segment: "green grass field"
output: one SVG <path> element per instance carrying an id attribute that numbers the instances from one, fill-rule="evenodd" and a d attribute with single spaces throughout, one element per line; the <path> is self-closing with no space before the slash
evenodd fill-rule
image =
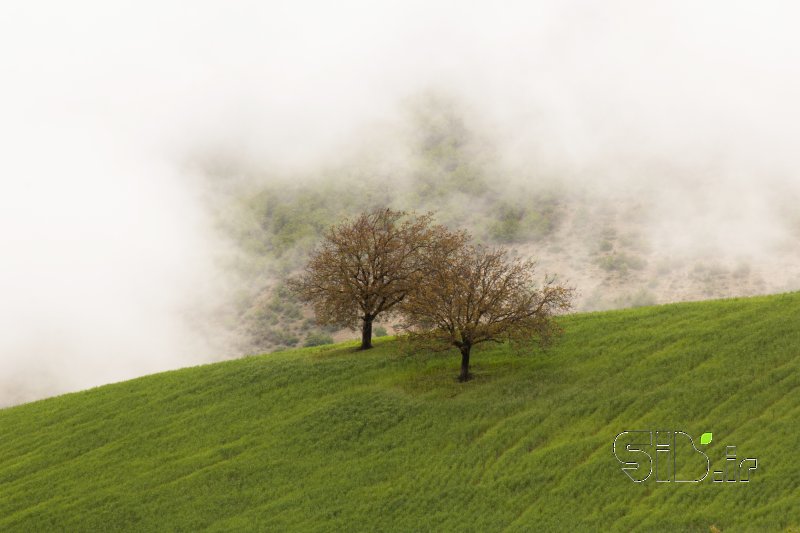
<path id="1" fill-rule="evenodd" d="M 363 531 L 707 531 L 713 525 L 723 531 L 786 531 L 800 524 L 800 340 L 800 294 L 682 304 L 570 316 L 561 320 L 567 332 L 559 344 L 545 353 L 517 354 L 500 345 L 474 352 L 474 381 L 459 384 L 457 353 L 407 355 L 393 339 L 378 339 L 376 349 L 361 354 L 352 344 L 310 348 L 173 371 L 0 410 L 0 531 L 238 531 L 242 530 Z M 698 440 L 702 432 L 713 432 L 713 442 L 705 447 L 713 468 L 720 467 L 726 445 L 736 445 L 741 457 L 757 457 L 759 466 L 748 483 L 686 483 L 631 482 L 611 452 L 616 434 L 637 429 L 683 430 Z"/>

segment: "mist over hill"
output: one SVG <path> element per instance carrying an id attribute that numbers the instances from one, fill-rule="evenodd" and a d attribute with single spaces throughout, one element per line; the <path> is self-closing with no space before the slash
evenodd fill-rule
<path id="1" fill-rule="evenodd" d="M 301 345 L 308 336 L 319 335 L 311 316 L 281 284 L 286 277 L 297 271 L 328 225 L 367 208 L 383 206 L 436 213 L 438 220 L 456 228 L 467 228 L 479 241 L 492 246 L 505 246 L 516 254 L 537 259 L 541 276 L 554 273 L 579 291 L 575 309 L 586 311 L 715 298 L 782 292 L 800 288 L 800 227 L 792 201 L 798 192 L 791 181 L 773 182 L 774 189 L 760 192 L 755 181 L 712 176 L 693 168 L 662 167 L 657 160 L 638 162 L 637 174 L 622 178 L 599 166 L 597 176 L 590 180 L 540 165 L 534 157 L 527 166 L 517 166 L 502 155 L 502 142 L 491 134 L 497 130 L 479 111 L 451 93 L 429 90 L 402 100 L 397 120 L 369 125 L 352 142 L 350 152 L 302 173 L 281 176 L 223 154 L 216 159 L 198 159 L 197 166 L 220 191 L 216 205 L 219 227 L 237 251 L 229 257 L 230 271 L 240 274 L 241 290 L 236 304 L 239 350 L 253 353 Z M 353 337 L 353 332 L 330 331 L 338 339 Z M 383 324 L 392 332 L 392 319 Z"/>
<path id="2" fill-rule="evenodd" d="M 364 2 L 226 3 L 141 2 L 122 5 L 85 0 L 68 4 L 45 1 L 14 5 L 0 19 L 2 178 L 0 182 L 0 406 L 171 368 L 303 343 L 316 328 L 307 312 L 282 294 L 279 281 L 299 265 L 323 227 L 340 216 L 380 204 L 417 210 L 435 209 L 444 223 L 467 227 L 482 241 L 506 245 L 540 259 L 541 270 L 556 272 L 580 290 L 580 309 L 601 309 L 658 302 L 798 289 L 799 185 L 797 141 L 800 37 L 793 26 L 799 9 L 792 3 L 680 2 L 653 5 L 624 0 L 591 7 L 579 1 L 490 3 Z"/>

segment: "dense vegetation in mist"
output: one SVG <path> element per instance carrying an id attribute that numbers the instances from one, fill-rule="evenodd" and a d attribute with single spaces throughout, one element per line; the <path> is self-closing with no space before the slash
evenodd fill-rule
<path id="1" fill-rule="evenodd" d="M 450 226 L 468 228 L 481 242 L 511 245 L 543 241 L 554 233 L 563 217 L 564 202 L 554 187 L 539 187 L 525 191 L 509 190 L 498 177 L 496 155 L 492 153 L 488 142 L 477 135 L 467 122 L 466 116 L 454 101 L 441 95 L 427 94 L 408 103 L 405 131 L 395 133 L 392 139 L 401 145 L 382 144 L 382 152 L 360 153 L 350 160 L 309 175 L 263 179 L 253 175 L 247 185 L 228 196 L 228 203 L 219 210 L 220 227 L 236 244 L 240 252 L 231 266 L 242 276 L 242 290 L 237 301 L 237 322 L 245 339 L 244 348 L 252 352 L 300 345 L 321 333 L 312 318 L 285 289 L 282 280 L 300 266 L 327 227 L 342 218 L 366 209 L 389 207 L 420 212 L 434 211 L 438 221 Z M 231 176 L 231 169 L 214 170 L 221 181 Z"/>
<path id="2" fill-rule="evenodd" d="M 518 255 L 538 260 L 540 273 L 557 272 L 578 291 L 577 310 L 598 310 L 677 301 L 791 290 L 800 282 L 777 264 L 754 266 L 752 256 L 719 256 L 703 248 L 687 254 L 656 245 L 648 231 L 662 222 L 653 214 L 657 196 L 642 188 L 610 187 L 590 190 L 543 165 L 513 166 L 506 163 L 490 128 L 475 111 L 448 94 L 427 92 L 405 101 L 397 120 L 372 126 L 338 158 L 316 164 L 299 173 L 281 174 L 231 158 L 205 159 L 200 167 L 220 191 L 215 206 L 219 228 L 235 245 L 237 252 L 228 257 L 227 270 L 236 273 L 238 290 L 227 316 L 239 342 L 234 351 L 254 353 L 314 343 L 332 333 L 334 340 L 352 337 L 355 333 L 319 328 L 310 313 L 285 290 L 282 281 L 302 265 L 326 227 L 346 216 L 377 207 L 436 212 L 437 222 L 467 230 L 483 243 L 505 245 Z M 392 323 L 379 324 L 392 332 Z"/>

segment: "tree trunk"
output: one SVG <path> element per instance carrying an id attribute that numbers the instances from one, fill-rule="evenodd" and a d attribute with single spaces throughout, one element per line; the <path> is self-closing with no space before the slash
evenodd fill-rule
<path id="1" fill-rule="evenodd" d="M 462 353 L 461 369 L 459 377 L 459 381 L 462 382 L 468 381 L 470 379 L 469 368 L 469 361 L 471 345 L 469 344 L 464 344 L 460 347 L 461 355 Z"/>
<path id="2" fill-rule="evenodd" d="M 372 338 L 372 323 L 374 318 L 369 315 L 363 316 L 362 335 L 362 339 L 360 349 L 363 350 L 372 348 L 371 340 Z"/>

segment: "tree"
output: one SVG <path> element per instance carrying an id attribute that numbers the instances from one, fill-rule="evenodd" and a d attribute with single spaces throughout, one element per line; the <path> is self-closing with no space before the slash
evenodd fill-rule
<path id="1" fill-rule="evenodd" d="M 504 250 L 465 245 L 455 252 L 445 253 L 436 250 L 425 256 L 424 276 L 421 282 L 402 305 L 406 321 L 405 326 L 414 338 L 423 341 L 432 347 L 457 347 L 462 355 L 459 381 L 470 379 L 469 366 L 471 348 L 480 343 L 508 341 L 526 343 L 533 341 L 545 346 L 561 330 L 553 319 L 554 315 L 570 310 L 574 290 L 556 284 L 555 277 L 547 277 L 540 287 L 534 282 L 535 262 L 509 258 Z"/>
<path id="2" fill-rule="evenodd" d="M 290 281 L 290 286 L 302 300 L 313 305 L 318 322 L 354 329 L 361 326 L 361 349 L 371 348 L 373 321 L 379 316 L 392 314 L 409 293 L 420 281 L 422 274 L 422 256 L 435 249 L 442 253 L 459 248 L 465 240 L 464 233 L 452 233 L 443 226 L 433 224 L 432 214 L 416 215 L 390 209 L 379 209 L 364 213 L 353 219 L 347 220 L 328 229 L 320 246 L 313 253 L 302 275 Z"/>

